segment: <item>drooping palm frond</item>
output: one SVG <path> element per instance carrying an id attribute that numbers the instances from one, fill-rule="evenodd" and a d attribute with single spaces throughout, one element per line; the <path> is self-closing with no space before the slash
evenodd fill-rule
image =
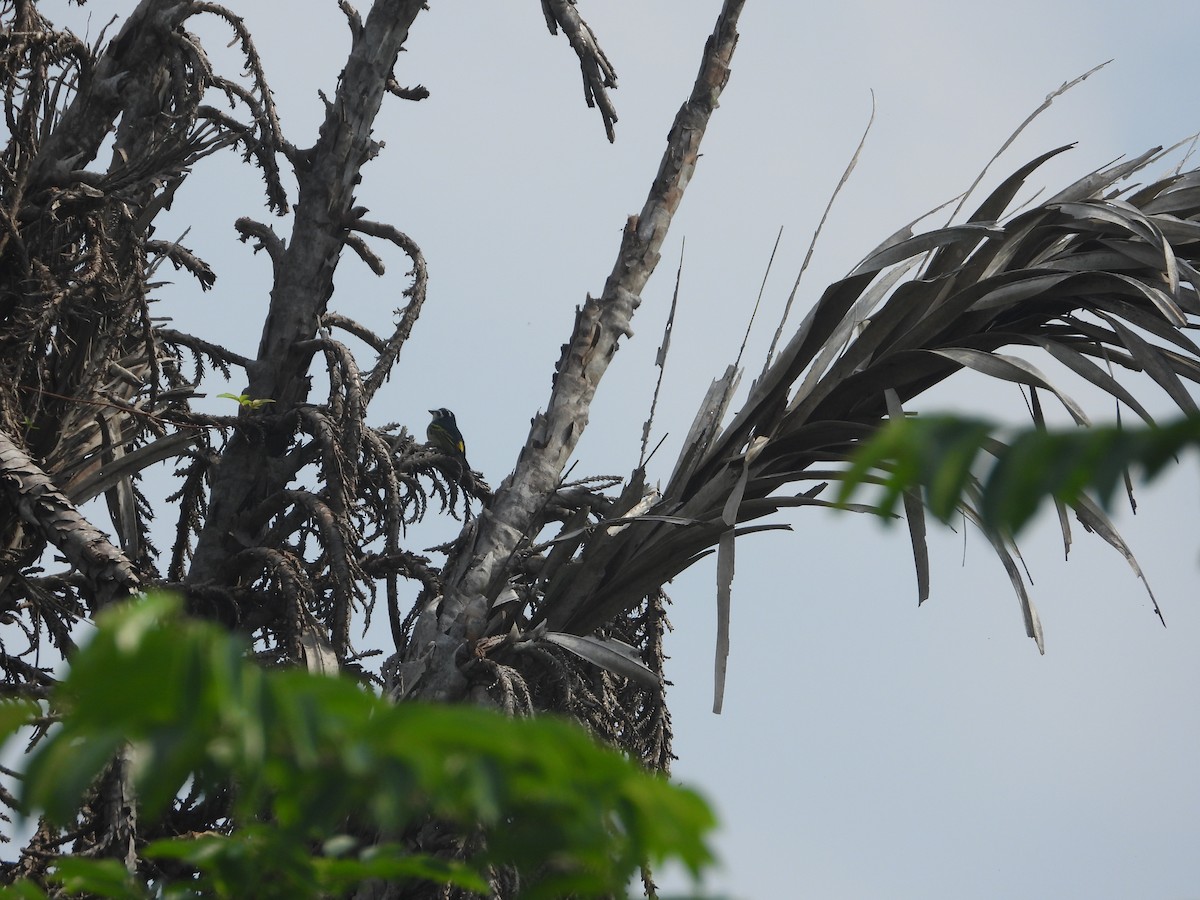
<path id="1" fill-rule="evenodd" d="M 902 231 L 867 256 L 848 276 L 827 289 L 725 427 L 721 427 L 738 374 L 732 367 L 709 389 L 669 481 L 644 521 L 605 537 L 606 553 L 581 553 L 575 585 L 587 585 L 587 596 L 548 593 L 542 615 L 551 629 L 586 634 L 716 547 L 748 522 L 787 507 L 833 504 L 817 496 L 828 481 L 842 478 L 852 453 L 911 400 L 964 368 L 1030 388 L 1038 416 L 1037 390 L 1053 393 L 1080 427 L 1091 423 L 1084 409 L 1029 361 L 1007 351 L 1023 347 L 1052 359 L 1151 422 L 1147 409 L 1110 372 L 1115 367 L 1147 374 L 1185 414 L 1197 409 L 1186 383 L 1200 381 L 1200 348 L 1185 334 L 1200 318 L 1200 170 L 1176 173 L 1143 188 L 1120 189 L 1121 182 L 1163 157 L 1158 149 L 1090 174 L 1049 199 L 1012 216 L 1004 215 L 1031 174 L 1064 147 L 1043 154 L 1005 179 L 965 222 L 921 234 Z M 986 531 L 1019 592 L 1028 634 L 1042 646 L 1041 630 L 1006 535 Z M 922 505 L 906 502 L 914 546 L 921 601 L 929 591 Z M 1073 506 L 1084 525 L 1100 534 L 1137 566 L 1097 505 L 1078 502 Z M 961 509 L 977 520 L 976 498 L 968 489 Z M 809 482 L 813 485 L 797 494 L 786 489 Z"/>

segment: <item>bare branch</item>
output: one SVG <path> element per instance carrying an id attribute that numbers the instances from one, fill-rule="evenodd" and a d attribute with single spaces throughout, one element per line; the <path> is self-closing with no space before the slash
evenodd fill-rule
<path id="1" fill-rule="evenodd" d="M 744 0 L 726 0 L 707 45 L 691 96 L 680 109 L 668 136 L 667 147 L 641 214 L 628 220 L 616 262 L 600 299 L 589 298 L 577 315 L 573 335 L 564 349 L 546 411 L 536 416 L 514 472 L 498 492 L 469 544 L 452 561 L 440 623 L 443 634 L 461 639 L 484 627 L 491 598 L 497 596 L 505 580 L 505 566 L 513 559 L 518 545 L 538 530 L 537 516 L 561 481 L 562 472 L 586 424 L 590 402 L 621 337 L 631 334 L 630 321 L 640 301 L 640 293 L 658 262 L 659 250 L 695 168 L 703 135 L 729 76 L 729 65 L 737 40 L 736 25 Z M 460 689 L 460 679 L 442 665 L 453 667 L 453 652 L 436 665 L 441 677 L 429 677 L 428 689 L 433 697 Z M 438 652 L 453 648 L 453 642 L 440 642 Z"/>
<path id="2" fill-rule="evenodd" d="M 146 242 L 145 246 L 148 253 L 156 253 L 167 259 L 178 269 L 184 269 L 194 276 L 204 290 L 209 290 L 215 282 L 216 276 L 210 266 L 191 251 L 176 242 L 152 240 Z"/>
<path id="3" fill-rule="evenodd" d="M 284 414 L 307 399 L 309 356 L 292 352 L 296 345 L 313 338 L 333 289 L 333 277 L 343 250 L 346 224 L 353 219 L 354 192 L 363 166 L 378 150 L 371 131 L 385 91 L 379 70 L 390 71 L 417 15 L 425 6 L 420 0 L 375 4 L 352 47 L 333 102 L 329 102 L 317 145 L 304 154 L 306 163 L 296 167 L 299 194 L 291 240 L 278 263 L 257 360 L 249 373 L 248 395 L 275 401 L 265 438 L 272 453 L 282 452 L 290 439 Z M 282 473 L 272 470 L 259 447 L 237 433 L 227 447 L 214 481 L 209 516 L 197 542 L 190 578 L 194 582 L 218 580 L 229 551 L 231 527 L 240 510 L 256 507 L 282 487 Z"/>
<path id="4" fill-rule="evenodd" d="M 609 88 L 617 88 L 617 79 L 615 70 L 599 45 L 595 33 L 577 12 L 575 0 L 541 0 L 548 29 L 556 35 L 560 26 L 579 58 L 585 98 L 588 107 L 599 109 L 609 142 L 615 141 L 614 123 L 618 120 L 615 108 L 608 93 Z"/>
<path id="5" fill-rule="evenodd" d="M 419 101 L 427 99 L 430 95 L 430 91 L 422 85 L 417 85 L 411 88 L 404 87 L 399 84 L 394 77 L 389 77 L 386 83 L 386 87 L 388 92 L 402 99 L 412 101 Z"/>
<path id="6" fill-rule="evenodd" d="M 349 226 L 355 231 L 390 241 L 406 253 L 412 261 L 413 284 L 404 292 L 411 300 L 402 311 L 398 311 L 399 318 L 392 335 L 382 348 L 376 348 L 379 354 L 376 364 L 364 380 L 364 394 L 368 401 L 388 377 L 423 308 L 426 297 L 428 273 L 424 257 L 419 247 L 412 238 L 390 225 L 357 218 Z"/>
<path id="7" fill-rule="evenodd" d="M 254 247 L 255 253 L 260 249 L 266 250 L 273 264 L 276 268 L 281 264 L 286 247 L 283 241 L 270 226 L 258 222 L 246 217 L 240 217 L 235 222 L 235 228 L 238 232 L 241 240 L 245 242 L 252 238 L 257 242 Z"/>
<path id="8" fill-rule="evenodd" d="M 363 239 L 353 234 L 346 234 L 343 239 L 346 245 L 351 248 L 372 271 L 376 275 L 382 277 L 385 273 L 385 267 L 383 261 L 371 250 Z"/>
<path id="9" fill-rule="evenodd" d="M 130 560 L 98 529 L 89 522 L 54 484 L 53 480 L 4 432 L 0 430 L 0 491 L 10 507 L 16 511 L 20 519 L 57 548 L 86 578 L 98 609 L 113 600 L 136 593 L 141 583 Z"/>

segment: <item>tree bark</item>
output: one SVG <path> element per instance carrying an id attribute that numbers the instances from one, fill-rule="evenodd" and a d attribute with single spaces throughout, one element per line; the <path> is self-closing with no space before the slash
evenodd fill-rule
<path id="1" fill-rule="evenodd" d="M 89 585 L 94 608 L 98 609 L 111 601 L 136 592 L 140 584 L 133 565 L 121 550 L 112 544 L 106 535 L 88 521 L 55 485 L 53 481 L 9 436 L 0 431 L 0 487 L 8 504 L 16 510 L 21 520 L 62 552 L 70 564 L 80 572 Z"/>
<path id="2" fill-rule="evenodd" d="M 448 565 L 445 596 L 438 621 L 437 636 L 431 641 L 409 643 L 408 662 L 424 662 L 422 697 L 444 700 L 458 697 L 467 688 L 454 660 L 463 641 L 483 637 L 491 604 L 504 584 L 507 566 L 522 541 L 535 535 L 541 526 L 538 515 L 559 484 L 562 472 L 587 424 L 590 403 L 622 337 L 632 336 L 631 319 L 641 301 L 640 293 L 657 265 L 660 249 L 695 168 L 702 138 L 730 73 L 730 63 L 738 38 L 736 25 L 745 0 L 726 0 L 707 44 L 691 95 L 677 113 L 660 166 L 640 215 L 629 217 L 615 264 L 600 298 L 589 297 L 577 314 L 573 333 L 560 358 L 546 411 L 534 417 L 531 431 L 512 475 L 502 484 L 461 553 Z"/>
<path id="3" fill-rule="evenodd" d="M 243 415 L 258 417 L 266 443 L 248 437 L 245 429 L 238 430 L 227 447 L 215 472 L 207 521 L 199 536 L 187 581 L 190 585 L 218 581 L 232 553 L 242 548 L 231 539 L 240 518 L 285 486 L 290 476 L 285 468 L 271 463 L 289 444 L 288 412 L 308 398 L 311 349 L 299 346 L 315 337 L 333 289 L 333 279 L 354 213 L 352 208 L 362 166 L 376 155 L 379 147 L 370 134 L 396 60 L 415 18 L 424 7 L 422 0 L 378 0 L 363 24 L 352 23 L 353 41 L 351 53 L 314 147 L 290 154 L 300 186 L 291 240 L 275 261 L 276 277 L 256 360 L 249 369 L 248 396 L 275 401 L 260 411 L 243 410 Z"/>

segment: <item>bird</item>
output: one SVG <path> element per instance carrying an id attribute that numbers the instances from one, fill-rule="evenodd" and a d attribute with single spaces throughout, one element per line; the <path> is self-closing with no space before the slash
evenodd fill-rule
<path id="1" fill-rule="evenodd" d="M 433 417 L 427 428 L 427 439 L 429 444 L 458 460 L 465 465 L 466 459 L 464 439 L 457 425 L 454 413 L 446 407 L 428 410 Z"/>

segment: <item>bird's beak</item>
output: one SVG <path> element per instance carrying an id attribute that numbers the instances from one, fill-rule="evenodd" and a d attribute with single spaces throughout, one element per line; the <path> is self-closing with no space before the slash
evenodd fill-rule
<path id="1" fill-rule="evenodd" d="M 438 411 L 430 409 L 432 410 L 428 410 L 428 411 L 431 415 L 436 416 Z"/>

